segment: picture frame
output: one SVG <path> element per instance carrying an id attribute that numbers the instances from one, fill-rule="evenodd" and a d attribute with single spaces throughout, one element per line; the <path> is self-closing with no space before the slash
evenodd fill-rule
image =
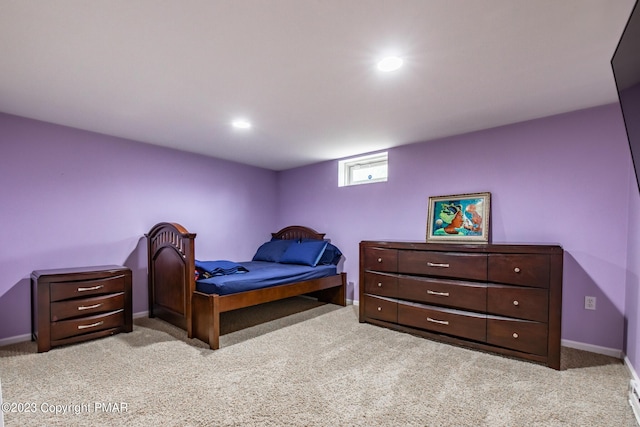
<path id="1" fill-rule="evenodd" d="M 455 242 L 474 243 L 489 243 L 490 239 L 489 228 L 490 223 L 491 193 L 487 192 L 429 197 L 427 221 L 427 232 L 426 239 L 428 243 L 451 243 Z"/>

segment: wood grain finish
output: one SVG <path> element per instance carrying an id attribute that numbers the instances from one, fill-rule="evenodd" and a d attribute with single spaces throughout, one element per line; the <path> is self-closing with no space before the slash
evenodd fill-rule
<path id="1" fill-rule="evenodd" d="M 473 312 L 454 310 L 408 302 L 398 302 L 398 323 L 423 329 L 478 341 L 486 341 L 486 316 Z"/>
<path id="2" fill-rule="evenodd" d="M 405 300 L 466 309 L 478 311 L 486 311 L 487 305 L 487 285 L 484 283 L 448 280 L 434 278 L 402 275 L 398 279 L 398 287 L 397 298 Z"/>
<path id="3" fill-rule="evenodd" d="M 360 321 L 412 333 L 417 335 L 542 363 L 555 369 L 560 369 L 561 311 L 563 249 L 556 245 L 460 244 L 439 243 L 362 241 L 360 245 Z M 390 314 L 394 307 L 397 312 L 397 320 Z"/>
<path id="4" fill-rule="evenodd" d="M 55 322 L 66 319 L 81 316 L 86 316 L 107 311 L 113 311 L 122 309 L 125 305 L 125 295 L 124 288 L 122 292 L 87 298 L 78 298 L 64 301 L 60 301 L 51 303 L 51 321 Z"/>
<path id="5" fill-rule="evenodd" d="M 472 254 L 448 252 L 426 251 L 408 251 L 404 250 L 399 252 L 398 257 L 398 271 L 409 274 L 426 275 L 437 277 L 448 277 L 460 279 L 470 279 L 486 281 L 487 275 L 487 256 L 480 254 Z"/>
<path id="6" fill-rule="evenodd" d="M 488 281 L 492 282 L 544 288 L 549 288 L 549 257 L 545 255 L 526 254 L 520 255 L 488 254 L 489 271 Z"/>
<path id="7" fill-rule="evenodd" d="M 365 293 L 382 296 L 397 298 L 398 294 L 398 283 L 399 279 L 397 275 L 387 274 L 383 273 L 365 272 L 364 283 Z"/>
<path id="8" fill-rule="evenodd" d="M 371 318 L 397 323 L 398 319 L 398 304 L 397 300 L 371 295 L 365 295 L 364 298 L 365 304 L 364 304 L 366 315 Z"/>
<path id="9" fill-rule="evenodd" d="M 89 267 L 34 271 L 31 276 L 32 322 L 32 339 L 37 341 L 38 352 L 47 352 L 53 347 L 79 342 L 123 332 L 131 332 L 133 328 L 132 317 L 132 274 L 130 269 L 120 266 Z"/>

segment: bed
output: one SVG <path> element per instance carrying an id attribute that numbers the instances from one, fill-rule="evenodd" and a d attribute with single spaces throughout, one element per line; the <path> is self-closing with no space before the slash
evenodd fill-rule
<path id="1" fill-rule="evenodd" d="M 196 281 L 197 273 L 202 272 L 201 265 L 195 256 L 195 233 L 191 233 L 178 223 L 163 222 L 155 225 L 147 234 L 148 259 L 149 317 L 157 317 L 187 331 L 188 337 L 202 340 L 214 350 L 219 348 L 220 326 L 220 313 L 301 295 L 309 295 L 321 301 L 346 306 L 346 273 L 339 273 L 336 267 L 323 272 L 300 273 L 276 283 L 262 275 L 256 290 L 245 280 L 250 274 L 239 274 L 231 280 L 225 277 L 233 286 L 210 285 L 200 274 Z M 272 234 L 271 240 L 257 249 L 255 259 L 264 247 L 292 242 L 305 243 L 306 247 L 322 245 L 326 241 L 324 235 L 304 226 L 290 226 Z M 256 260 L 265 264 L 269 261 Z"/>

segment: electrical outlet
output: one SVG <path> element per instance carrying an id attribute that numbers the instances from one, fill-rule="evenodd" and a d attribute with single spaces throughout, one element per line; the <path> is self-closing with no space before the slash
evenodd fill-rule
<path id="1" fill-rule="evenodd" d="M 590 296 L 585 296 L 585 309 L 592 310 L 596 310 L 596 297 Z"/>

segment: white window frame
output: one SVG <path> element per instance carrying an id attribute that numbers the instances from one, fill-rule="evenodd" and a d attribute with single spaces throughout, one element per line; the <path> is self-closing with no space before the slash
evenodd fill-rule
<path id="1" fill-rule="evenodd" d="M 338 161 L 338 187 L 367 184 L 381 182 L 386 182 L 388 179 L 388 152 L 381 152 L 379 153 L 373 154 L 346 159 Z M 356 181 L 353 177 L 353 172 L 364 167 L 380 166 L 378 165 L 383 165 L 387 166 L 387 172 L 385 176 L 364 181 Z"/>

